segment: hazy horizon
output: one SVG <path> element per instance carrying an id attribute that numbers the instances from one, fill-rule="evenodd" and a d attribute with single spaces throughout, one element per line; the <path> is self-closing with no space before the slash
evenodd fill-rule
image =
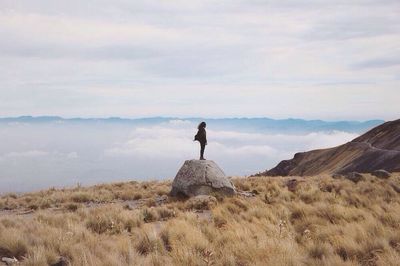
<path id="1" fill-rule="evenodd" d="M 87 116 L 83 115 L 77 116 L 67 116 L 48 114 L 41 114 L 37 115 L 27 114 L 16 114 L 18 115 L 6 116 L 1 116 L 0 114 L 0 119 L 13 119 L 26 117 L 29 118 L 59 118 L 67 120 L 72 119 L 114 119 L 112 118 L 119 119 L 133 120 L 148 119 L 158 118 L 165 119 L 209 119 L 213 120 L 222 119 L 266 119 L 279 121 L 282 120 L 294 120 L 313 121 L 336 122 L 355 122 L 378 121 L 390 121 L 379 117 L 373 117 L 362 119 L 327 119 L 317 118 L 289 117 L 281 117 L 283 118 L 264 116 L 173 116 L 165 115 L 143 116 L 106 116 Z M 394 115 L 392 120 L 400 119 Z"/>

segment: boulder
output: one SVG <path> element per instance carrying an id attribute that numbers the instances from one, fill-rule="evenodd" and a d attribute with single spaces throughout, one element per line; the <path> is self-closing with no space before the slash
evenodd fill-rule
<path id="1" fill-rule="evenodd" d="M 380 170 L 376 170 L 371 173 L 373 175 L 379 178 L 386 179 L 390 177 L 391 175 L 388 171 L 381 169 Z"/>
<path id="2" fill-rule="evenodd" d="M 19 262 L 15 257 L 11 258 L 7 257 L 2 257 L 1 261 L 4 262 L 5 265 L 15 265 L 19 263 Z"/>
<path id="3" fill-rule="evenodd" d="M 256 194 L 254 189 L 253 191 L 237 191 L 237 194 L 244 197 L 248 198 L 249 197 L 254 197 L 258 194 L 259 194 L 258 190 Z"/>
<path id="4" fill-rule="evenodd" d="M 334 179 L 340 179 L 344 177 L 342 174 L 334 173 L 332 175 L 333 180 Z"/>
<path id="5" fill-rule="evenodd" d="M 232 183 L 214 161 L 208 160 L 187 160 L 179 170 L 172 184 L 172 189 L 170 193 L 171 196 L 186 196 L 190 197 L 200 195 L 208 195 L 212 193 L 219 193 L 223 195 L 233 195 L 236 193 L 234 185 Z"/>
<path id="6" fill-rule="evenodd" d="M 352 172 L 348 173 L 344 176 L 349 180 L 355 182 L 353 183 L 358 183 L 359 181 L 364 180 L 364 179 L 363 175 L 357 172 Z"/>
<path id="7" fill-rule="evenodd" d="M 297 188 L 298 182 L 296 179 L 291 179 L 287 181 L 286 185 L 289 191 L 294 192 L 295 192 Z"/>

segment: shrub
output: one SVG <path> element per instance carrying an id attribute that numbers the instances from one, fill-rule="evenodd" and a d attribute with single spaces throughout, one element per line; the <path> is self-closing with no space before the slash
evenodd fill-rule
<path id="1" fill-rule="evenodd" d="M 221 228 L 227 224 L 227 221 L 223 216 L 219 215 L 215 215 L 213 218 L 214 223 L 217 228 Z"/>
<path id="2" fill-rule="evenodd" d="M 12 258 L 14 257 L 18 259 L 19 260 L 23 258 L 26 254 L 28 249 L 28 247 L 27 243 L 23 237 L 19 235 L 17 230 L 13 229 L 8 229 L 3 231 L 0 235 L 0 257 L 8 257 Z"/>
<path id="3" fill-rule="evenodd" d="M 136 249 L 139 254 L 144 255 L 148 255 L 148 254 L 153 252 L 158 249 L 158 246 L 159 244 L 157 240 L 153 238 L 150 238 L 148 234 L 144 232 L 142 232 L 139 236 L 138 240 L 135 246 Z"/>
<path id="4" fill-rule="evenodd" d="M 200 210 L 209 210 L 213 208 L 217 203 L 217 199 L 214 197 L 212 196 L 201 195 L 194 197 L 187 200 L 186 205 L 186 209 L 193 210 L 191 209 Z"/>
<path id="5" fill-rule="evenodd" d="M 320 260 L 327 257 L 330 254 L 332 254 L 331 247 L 326 244 L 317 243 L 310 247 L 308 253 L 309 251 L 309 256 L 314 259 L 320 259 Z"/>
<path id="6" fill-rule="evenodd" d="M 144 210 L 143 208 L 142 214 L 144 222 L 149 223 L 149 222 L 153 222 L 157 220 L 157 215 L 153 209 L 145 208 Z"/>
<path id="7" fill-rule="evenodd" d="M 39 206 L 35 204 L 31 204 L 27 207 L 32 210 L 36 210 L 40 207 Z"/>
<path id="8" fill-rule="evenodd" d="M 90 217 L 86 224 L 87 228 L 96 233 L 101 234 L 102 234 L 108 231 L 109 232 L 119 232 L 118 228 L 117 228 L 115 223 L 111 218 L 104 215 L 100 216 L 93 217 L 95 216 Z"/>
<path id="9" fill-rule="evenodd" d="M 157 208 L 157 212 L 159 219 L 164 220 L 169 219 L 176 216 L 176 212 L 172 209 L 170 209 L 166 207 L 159 207 L 161 208 Z"/>
<path id="10" fill-rule="evenodd" d="M 156 199 L 151 198 L 147 200 L 145 204 L 147 207 L 153 207 L 157 205 L 156 201 L 154 200 Z"/>
<path id="11" fill-rule="evenodd" d="M 90 195 L 91 194 L 89 194 L 85 192 L 78 192 L 74 193 L 71 197 L 72 201 L 73 201 L 77 203 L 83 203 L 92 201 L 92 199 Z"/>
<path id="12" fill-rule="evenodd" d="M 132 232 L 134 228 L 137 228 L 141 226 L 143 221 L 138 218 L 139 219 L 135 219 L 131 218 L 132 219 L 127 219 L 124 223 L 124 229 L 128 231 L 128 232 Z"/>
<path id="13" fill-rule="evenodd" d="M 133 199 L 134 200 L 138 200 L 142 198 L 143 196 L 141 193 L 137 192 L 135 194 L 134 192 Z"/>
<path id="14" fill-rule="evenodd" d="M 42 209 L 46 209 L 51 207 L 51 202 L 48 200 L 43 200 L 40 204 L 40 208 Z"/>
<path id="15" fill-rule="evenodd" d="M 79 205 L 74 203 L 69 203 L 71 204 L 68 204 L 64 207 L 68 210 L 74 212 L 79 208 Z"/>

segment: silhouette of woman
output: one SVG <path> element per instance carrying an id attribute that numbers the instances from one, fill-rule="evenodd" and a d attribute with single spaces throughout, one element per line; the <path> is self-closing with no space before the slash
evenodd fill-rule
<path id="1" fill-rule="evenodd" d="M 201 122 L 198 126 L 198 131 L 194 138 L 194 141 L 196 141 L 196 140 L 200 142 L 200 160 L 205 160 L 204 155 L 205 146 L 207 145 L 206 130 L 205 131 L 206 125 L 206 123 L 205 122 Z"/>

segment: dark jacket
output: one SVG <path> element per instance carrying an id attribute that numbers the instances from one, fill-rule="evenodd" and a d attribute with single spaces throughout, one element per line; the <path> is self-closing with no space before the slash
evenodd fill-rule
<path id="1" fill-rule="evenodd" d="M 194 138 L 194 140 L 196 140 L 200 142 L 201 143 L 207 143 L 206 132 L 205 128 L 200 128 Z"/>

